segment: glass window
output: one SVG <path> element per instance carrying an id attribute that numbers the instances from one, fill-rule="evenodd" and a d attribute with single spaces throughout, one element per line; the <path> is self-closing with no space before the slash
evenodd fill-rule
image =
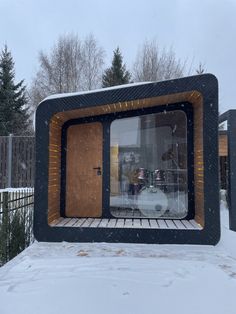
<path id="1" fill-rule="evenodd" d="M 157 218 L 184 218 L 188 210 L 188 205 L 187 158 L 187 121 L 185 112 L 177 110 L 176 111 L 157 113 L 114 120 L 111 125 L 110 186 L 110 206 L 112 215 L 116 217 Z"/>

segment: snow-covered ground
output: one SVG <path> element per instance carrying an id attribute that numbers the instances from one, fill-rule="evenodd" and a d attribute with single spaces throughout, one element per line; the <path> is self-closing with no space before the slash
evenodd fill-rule
<path id="1" fill-rule="evenodd" d="M 175 314 L 236 314 L 236 233 L 228 230 L 228 211 L 222 208 L 222 237 L 220 242 L 216 247 L 206 246 L 157 245 L 89 243 L 90 244 L 62 243 L 35 243 L 14 259 L 0 269 L 0 314 L 70 314 L 75 313 L 88 314 L 134 314 L 156 313 Z"/>

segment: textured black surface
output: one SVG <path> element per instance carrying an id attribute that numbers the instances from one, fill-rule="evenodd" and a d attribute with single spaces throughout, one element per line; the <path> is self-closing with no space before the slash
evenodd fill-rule
<path id="1" fill-rule="evenodd" d="M 227 121 L 227 131 L 222 131 L 227 135 L 228 147 L 228 192 L 227 190 L 228 195 L 229 217 L 229 226 L 230 230 L 235 231 L 236 231 L 236 110 L 229 110 L 221 115 L 219 119 L 219 123 L 221 123 L 225 121 Z M 220 131 L 221 134 L 223 132 L 221 131 Z"/>
<path id="2" fill-rule="evenodd" d="M 108 242 L 128 242 L 151 243 L 200 244 L 215 244 L 219 241 L 220 235 L 219 200 L 218 161 L 218 83 L 216 78 L 210 74 L 203 74 L 205 75 L 193 76 L 174 80 L 137 85 L 122 88 L 110 89 L 92 93 L 45 100 L 39 106 L 36 113 L 36 168 L 35 193 L 34 233 L 37 240 L 42 241 L 62 241 L 99 242 L 103 241 Z M 200 92 L 203 98 L 204 105 L 203 112 L 203 137 L 204 159 L 204 211 L 205 225 L 203 230 L 182 230 L 158 229 L 154 230 L 136 229 L 92 228 L 54 227 L 50 227 L 47 222 L 48 192 L 48 156 L 49 134 L 49 122 L 52 116 L 59 112 L 81 108 L 98 106 L 107 104 L 161 96 L 184 92 L 195 91 Z"/>

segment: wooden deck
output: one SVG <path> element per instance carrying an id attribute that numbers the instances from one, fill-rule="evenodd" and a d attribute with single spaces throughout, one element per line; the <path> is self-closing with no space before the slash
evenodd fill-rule
<path id="1" fill-rule="evenodd" d="M 203 228 L 194 220 L 184 220 L 162 219 L 145 219 L 141 218 L 139 219 L 135 218 L 131 219 L 131 218 L 127 219 L 123 218 L 102 219 L 96 218 L 64 218 L 60 217 L 52 222 L 49 226 L 56 227 L 70 227 L 103 228 L 134 228 L 141 229 L 139 228 L 150 229 L 177 229 L 200 230 Z"/>

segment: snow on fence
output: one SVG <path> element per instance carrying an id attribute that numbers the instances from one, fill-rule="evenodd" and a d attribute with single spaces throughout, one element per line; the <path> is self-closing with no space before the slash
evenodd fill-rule
<path id="1" fill-rule="evenodd" d="M 34 180 L 35 148 L 35 138 L 31 136 L 0 136 L 0 189 L 3 189 L 7 187 L 34 187 Z"/>
<path id="2" fill-rule="evenodd" d="M 0 266 L 8 261 L 14 257 L 18 254 L 33 242 L 33 215 L 34 193 L 33 189 L 23 189 L 21 190 L 17 190 L 7 191 L 0 192 Z"/>

